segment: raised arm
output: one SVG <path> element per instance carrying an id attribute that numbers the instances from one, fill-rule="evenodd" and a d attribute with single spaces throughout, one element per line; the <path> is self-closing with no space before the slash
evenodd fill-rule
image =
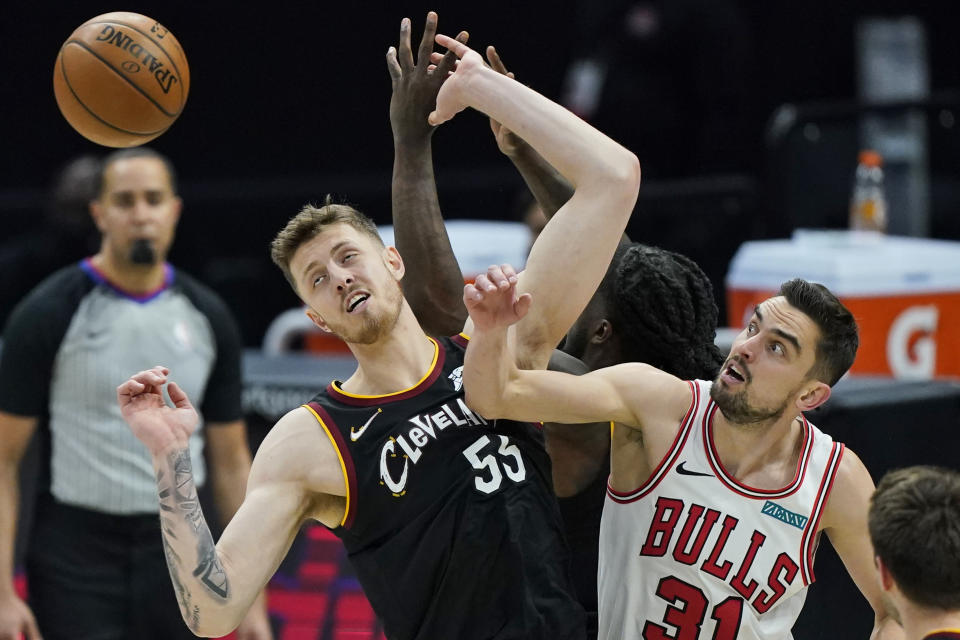
<path id="1" fill-rule="evenodd" d="M 174 382 L 166 385 L 174 408 L 165 405 L 160 390 L 167 383 L 168 369 L 159 367 L 137 374 L 117 388 L 118 400 L 125 419 L 135 434 L 150 449 L 157 478 L 163 541 L 173 587 L 185 621 L 194 634 L 206 637 L 222 636 L 236 628 L 283 558 L 305 518 L 318 515 L 317 496 L 345 494 L 344 482 L 332 446 L 320 439 L 315 424 L 310 424 L 306 410 L 298 409 L 280 420 L 261 445 L 253 463 L 245 499 L 215 545 L 197 498 L 187 440 L 197 421 L 197 414 L 181 389 Z"/>
<path id="2" fill-rule="evenodd" d="M 903 628 L 892 618 L 886 610 L 877 578 L 872 546 L 868 530 L 868 519 L 869 501 L 875 487 L 871 476 L 859 457 L 847 448 L 844 453 L 822 521 L 821 528 L 825 531 L 851 577 L 874 611 L 875 619 L 871 640 L 904 640 Z"/>
<path id="3" fill-rule="evenodd" d="M 428 70 L 437 26 L 437 13 L 429 12 L 415 62 L 411 46 L 411 24 L 408 18 L 402 20 L 398 50 L 391 47 L 386 54 L 392 86 L 390 117 L 395 149 L 392 185 L 392 209 L 396 246 L 405 261 L 404 295 L 426 333 L 437 336 L 453 335 L 463 328 L 467 315 L 462 303 L 463 277 L 447 235 L 439 204 L 433 168 L 431 140 L 435 128 L 426 119 L 435 106 L 438 90 L 456 58 L 449 52 L 434 70 Z M 466 43 L 467 33 L 462 31 L 456 39 Z"/>
<path id="4" fill-rule="evenodd" d="M 520 290 L 537 295 L 537 310 L 527 316 L 516 326 L 517 356 L 523 367 L 545 368 L 550 353 L 593 294 L 604 274 L 636 201 L 640 172 L 636 156 L 565 109 L 526 87 L 484 65 L 479 54 L 449 37 L 438 35 L 437 42 L 456 53 L 460 60 L 455 72 L 446 79 L 437 98 L 437 108 L 429 117 L 436 124 L 449 119 L 468 106 L 481 111 L 519 135 L 572 184 L 575 190 L 570 200 L 562 206 L 535 242 L 520 282 Z M 441 56 L 434 54 L 438 64 Z"/>

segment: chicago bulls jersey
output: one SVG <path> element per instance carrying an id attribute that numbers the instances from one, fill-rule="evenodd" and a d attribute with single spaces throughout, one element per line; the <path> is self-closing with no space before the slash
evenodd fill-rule
<path id="1" fill-rule="evenodd" d="M 710 381 L 688 382 L 694 399 L 671 448 L 644 486 L 623 494 L 608 487 L 601 526 L 599 580 L 600 638 L 622 640 L 732 640 L 792 638 L 791 630 L 804 601 L 808 585 L 813 582 L 813 559 L 818 539 L 817 528 L 845 447 L 803 419 L 802 449 L 794 478 L 787 486 L 776 490 L 761 490 L 742 485 L 725 471 L 714 446 L 712 425 L 718 406 L 709 398 Z"/>
<path id="2" fill-rule="evenodd" d="M 487 420 L 465 405 L 461 377 L 466 339 L 459 336 L 436 341 L 435 359 L 425 378 L 409 390 L 381 396 L 360 396 L 344 392 L 336 381 L 307 405 L 338 451 L 347 487 L 347 504 L 343 522 L 332 531 L 341 538 L 365 593 L 391 640 L 454 638 L 461 640 L 515 639 L 572 640 L 584 637 L 584 612 L 575 599 L 559 509 L 552 490 L 551 472 L 539 425 L 502 420 Z"/>

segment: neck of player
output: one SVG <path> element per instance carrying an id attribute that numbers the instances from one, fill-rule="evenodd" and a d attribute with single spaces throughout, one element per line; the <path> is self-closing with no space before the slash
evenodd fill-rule
<path id="1" fill-rule="evenodd" d="M 902 620 L 902 624 L 907 640 L 920 640 L 937 631 L 952 631 L 960 634 L 960 611 L 947 611 L 917 607 L 901 602 L 899 607 Z"/>
<path id="2" fill-rule="evenodd" d="M 773 423 L 742 425 L 729 423 L 718 410 L 713 419 L 713 438 L 716 451 L 726 471 L 743 484 L 760 489 L 774 490 L 786 486 L 793 478 L 802 446 L 803 426 L 800 417 L 782 418 Z"/>
<path id="3" fill-rule="evenodd" d="M 349 348 L 357 360 L 359 368 L 341 385 L 343 390 L 356 395 L 383 395 L 405 390 L 417 385 L 429 372 L 436 353 L 436 348 L 420 326 L 408 304 L 404 301 L 395 325 L 376 342 L 371 344 L 348 343 Z"/>

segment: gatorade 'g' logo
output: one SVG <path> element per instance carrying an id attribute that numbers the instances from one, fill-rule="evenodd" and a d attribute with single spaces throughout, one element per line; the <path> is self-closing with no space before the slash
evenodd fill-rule
<path id="1" fill-rule="evenodd" d="M 936 364 L 936 343 L 934 337 L 937 328 L 938 310 L 935 305 L 909 307 L 893 321 L 888 334 L 886 348 L 887 359 L 894 377 L 903 379 L 926 380 L 933 378 Z"/>

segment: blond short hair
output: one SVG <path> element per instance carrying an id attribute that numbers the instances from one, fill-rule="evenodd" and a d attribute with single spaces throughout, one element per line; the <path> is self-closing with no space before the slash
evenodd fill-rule
<path id="1" fill-rule="evenodd" d="M 333 203 L 331 198 L 328 194 L 323 205 L 319 207 L 311 204 L 305 205 L 285 226 L 276 236 L 271 244 L 271 259 L 282 271 L 295 292 L 299 294 L 294 277 L 290 269 L 290 263 L 295 253 L 301 246 L 321 233 L 325 228 L 338 223 L 347 224 L 374 239 L 381 246 L 385 246 L 375 224 L 370 218 L 350 205 Z"/>

